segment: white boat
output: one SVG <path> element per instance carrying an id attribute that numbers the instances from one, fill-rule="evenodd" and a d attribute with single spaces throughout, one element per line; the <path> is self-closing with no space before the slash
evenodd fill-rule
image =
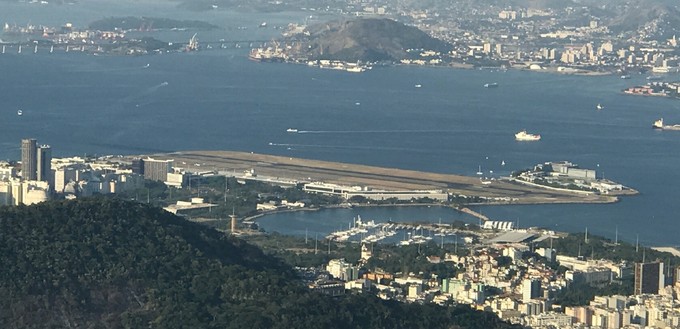
<path id="1" fill-rule="evenodd" d="M 289 128 L 285 131 L 291 133 L 297 133 L 298 131 L 298 129 L 293 128 Z"/>
<path id="2" fill-rule="evenodd" d="M 526 132 L 526 130 L 523 130 L 515 134 L 515 137 L 517 141 L 537 141 L 541 139 L 541 136 L 538 134 L 531 134 Z"/>
<path id="3" fill-rule="evenodd" d="M 604 108 L 599 102 L 596 107 L 597 110 L 602 110 Z"/>
<path id="4" fill-rule="evenodd" d="M 653 123 L 653 127 L 654 129 L 671 130 L 680 130 L 680 124 L 670 125 L 664 125 L 664 123 L 663 118 L 659 118 L 661 119 L 657 120 Z"/>
<path id="5" fill-rule="evenodd" d="M 20 108 L 18 111 L 17 109 L 17 114 L 18 116 L 22 116 L 23 114 L 23 112 Z"/>
<path id="6" fill-rule="evenodd" d="M 501 166 L 505 166 L 505 161 L 503 160 L 502 159 Z"/>
<path id="7" fill-rule="evenodd" d="M 360 73 L 365 71 L 365 68 L 358 66 L 350 66 L 352 67 L 348 67 L 345 69 L 347 72 Z"/>
<path id="8" fill-rule="evenodd" d="M 417 88 L 421 88 L 423 86 L 421 84 L 417 84 L 413 87 Z"/>

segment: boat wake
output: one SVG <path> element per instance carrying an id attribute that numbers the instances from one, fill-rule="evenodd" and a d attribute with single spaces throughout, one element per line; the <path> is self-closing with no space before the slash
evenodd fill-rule
<path id="1" fill-rule="evenodd" d="M 438 133 L 452 133 L 455 131 L 449 130 L 298 130 L 297 133 L 302 134 L 391 134 L 398 133 L 415 134 Z"/>
<path id="2" fill-rule="evenodd" d="M 269 142 L 267 145 L 277 147 L 284 147 L 290 150 L 294 149 L 312 149 L 322 149 L 349 150 L 356 150 L 379 151 L 389 151 L 406 152 L 427 153 L 430 152 L 422 149 L 412 148 L 389 147 L 371 146 L 347 145 L 334 145 L 312 144 L 305 144 L 283 143 L 277 143 Z M 442 153 L 448 153 L 447 151 Z"/>
<path id="3" fill-rule="evenodd" d="M 168 85 L 168 82 L 162 82 L 162 83 L 155 85 L 144 90 L 136 94 L 130 95 L 120 100 L 124 104 L 135 103 L 137 108 L 142 104 L 149 104 L 150 102 L 147 97 L 155 93 L 162 88 Z M 143 100 L 142 102 L 138 102 L 138 100 Z"/>

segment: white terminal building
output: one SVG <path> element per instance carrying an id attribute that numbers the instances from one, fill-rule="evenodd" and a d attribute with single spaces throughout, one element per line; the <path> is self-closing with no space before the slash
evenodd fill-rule
<path id="1" fill-rule="evenodd" d="M 448 194 L 440 190 L 424 190 L 402 191 L 375 190 L 367 187 L 357 186 L 347 186 L 318 182 L 304 184 L 303 190 L 307 192 L 339 196 L 348 199 L 357 196 L 363 197 L 367 199 L 378 200 L 384 200 L 394 198 L 401 201 L 409 201 L 413 199 L 427 198 L 439 201 L 448 201 Z"/>

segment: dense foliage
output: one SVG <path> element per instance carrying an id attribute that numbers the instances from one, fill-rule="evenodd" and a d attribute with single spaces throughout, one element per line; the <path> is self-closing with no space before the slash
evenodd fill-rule
<path id="1" fill-rule="evenodd" d="M 187 216 L 221 219 L 227 218 L 233 212 L 239 217 L 249 216 L 257 214 L 257 204 L 271 201 L 276 202 L 283 200 L 294 202 L 300 201 L 313 208 L 341 203 L 337 196 L 328 196 L 317 194 L 307 193 L 299 186 L 284 188 L 257 181 L 247 181 L 243 184 L 238 182 L 237 178 L 228 178 L 225 182 L 225 176 L 212 176 L 210 177 L 196 177 L 191 179 L 189 186 L 181 189 L 167 186 L 162 182 L 145 180 L 144 186 L 137 189 L 122 191 L 116 195 L 121 198 L 135 200 L 152 204 L 158 206 L 165 206 L 180 200 L 187 200 L 193 197 L 202 197 L 207 202 L 219 205 L 209 210 L 196 210 L 188 213 Z"/>
<path id="2" fill-rule="evenodd" d="M 430 305 L 417 305 L 383 301 L 373 296 L 355 295 L 334 299 L 311 292 L 301 285 L 289 267 L 239 239 L 229 238 L 214 230 L 188 222 L 149 205 L 107 198 L 94 198 L 79 200 L 42 203 L 38 205 L 0 208 L 0 260 L 4 269 L 0 272 L 0 322 L 6 328 L 440 328 L 511 328 L 492 314 L 475 311 L 463 306 L 446 308 Z"/>
<path id="3" fill-rule="evenodd" d="M 662 252 L 642 246 L 633 244 L 625 241 L 615 241 L 599 236 L 589 235 L 587 244 L 584 234 L 570 234 L 562 238 L 553 240 L 553 248 L 560 254 L 571 256 L 584 256 L 595 259 L 607 259 L 617 261 L 637 262 L 648 261 L 662 260 L 667 264 L 680 264 L 680 258 L 666 252 Z M 550 247 L 550 241 L 546 240 L 540 243 L 540 247 Z"/>
<path id="4" fill-rule="evenodd" d="M 600 287 L 595 287 L 583 282 L 573 283 L 565 289 L 560 290 L 555 299 L 555 303 L 564 306 L 582 306 L 587 305 L 593 300 L 595 296 L 602 296 L 623 295 L 627 296 L 633 294 L 633 281 L 632 278 L 623 281 L 621 284 L 615 283 L 608 284 Z"/>

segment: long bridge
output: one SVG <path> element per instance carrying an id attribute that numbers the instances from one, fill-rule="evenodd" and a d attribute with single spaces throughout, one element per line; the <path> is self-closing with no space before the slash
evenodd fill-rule
<path id="1" fill-rule="evenodd" d="M 84 52 L 95 52 L 100 51 L 104 47 L 110 46 L 110 44 L 99 44 L 71 42 L 72 43 L 53 43 L 42 41 L 26 41 L 24 42 L 0 42 L 0 54 L 19 53 L 45 53 L 43 52 L 53 53 L 58 51 L 63 52 L 79 51 Z M 250 40 L 232 40 L 200 41 L 199 46 L 201 50 L 220 49 L 255 48 L 262 47 L 267 47 L 272 41 L 270 40 L 252 39 Z M 187 42 L 183 41 L 170 44 L 184 44 Z"/>

